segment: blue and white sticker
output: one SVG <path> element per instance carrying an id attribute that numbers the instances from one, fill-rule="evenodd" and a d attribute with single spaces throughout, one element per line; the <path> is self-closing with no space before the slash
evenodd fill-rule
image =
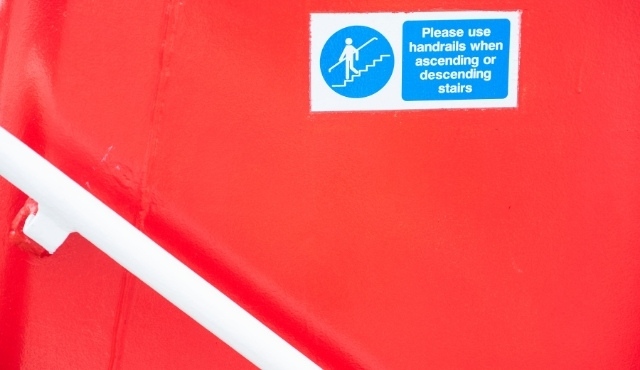
<path id="1" fill-rule="evenodd" d="M 520 12 L 462 11 L 456 12 L 388 13 L 324 13 L 311 15 L 310 102 L 312 111 L 365 111 L 473 108 L 509 108 L 517 105 L 520 23 Z"/>

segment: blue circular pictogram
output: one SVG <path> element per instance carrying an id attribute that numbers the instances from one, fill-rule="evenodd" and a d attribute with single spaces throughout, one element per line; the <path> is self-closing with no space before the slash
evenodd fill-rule
<path id="1" fill-rule="evenodd" d="M 330 88 L 338 94 L 351 98 L 363 98 L 376 93 L 386 85 L 392 75 L 394 67 L 394 56 L 390 43 L 380 32 L 365 26 L 349 26 L 334 33 L 327 41 L 322 50 L 320 58 L 320 66 L 323 78 Z"/>

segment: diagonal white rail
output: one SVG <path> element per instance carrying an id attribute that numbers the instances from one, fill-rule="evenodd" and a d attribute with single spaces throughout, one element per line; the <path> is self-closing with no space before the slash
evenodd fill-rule
<path id="1" fill-rule="evenodd" d="M 286 369 L 299 370 L 320 368 L 263 324 L 190 269 L 39 155 L 0 126 L 0 175 L 39 203 L 38 214 L 29 218 L 25 224 L 25 233 L 52 253 L 57 249 L 71 232 L 78 232 L 106 254 L 171 302 L 258 367 L 262 369 Z"/>

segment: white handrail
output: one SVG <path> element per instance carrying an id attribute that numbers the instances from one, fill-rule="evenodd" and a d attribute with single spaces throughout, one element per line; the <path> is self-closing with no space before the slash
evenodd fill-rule
<path id="1" fill-rule="evenodd" d="M 255 318 L 129 223 L 116 213 L 7 131 L 0 126 L 0 175 L 39 203 L 39 212 L 25 223 L 25 234 L 53 253 L 70 232 L 76 231 L 114 260 L 261 369 L 320 369 L 319 367 Z"/>

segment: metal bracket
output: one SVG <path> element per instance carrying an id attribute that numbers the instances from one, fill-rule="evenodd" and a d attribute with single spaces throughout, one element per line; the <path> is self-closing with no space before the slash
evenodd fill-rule
<path id="1" fill-rule="evenodd" d="M 25 235 L 40 245 L 52 255 L 62 244 L 73 230 L 60 224 L 59 220 L 49 208 L 42 204 L 39 204 L 38 211 L 35 215 L 29 215 L 26 220 L 23 231 Z"/>

